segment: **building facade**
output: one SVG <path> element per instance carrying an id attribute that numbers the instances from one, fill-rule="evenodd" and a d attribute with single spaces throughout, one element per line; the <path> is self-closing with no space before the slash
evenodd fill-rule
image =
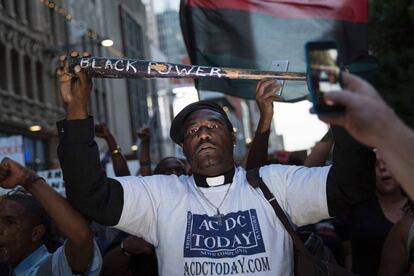
<path id="1" fill-rule="evenodd" d="M 57 120 L 64 118 L 64 108 L 59 92 L 55 72 L 61 54 L 73 50 L 90 52 L 93 56 L 149 58 L 149 46 L 146 31 L 145 6 L 139 1 L 125 0 L 95 0 L 87 1 L 65 0 L 0 0 L 0 137 L 5 136 L 22 135 L 24 143 L 25 164 L 37 170 L 47 169 L 57 166 L 56 149 L 58 141 L 55 126 Z M 135 131 L 150 120 L 154 115 L 157 99 L 151 83 L 143 80 L 129 80 L 95 79 L 89 109 L 97 122 L 106 122 L 126 154 L 132 153 L 131 146 L 135 144 Z M 114 40 L 113 48 L 104 48 L 100 43 L 105 37 Z M 98 141 L 102 152 L 107 150 L 103 141 Z M 35 125 L 40 126 L 40 130 L 33 132 L 28 129 Z"/>
<path id="2" fill-rule="evenodd" d="M 169 9 L 157 15 L 157 21 L 159 41 L 160 48 L 168 58 L 168 62 L 175 63 L 180 63 L 187 54 L 183 38 L 179 21 L 179 15 L 178 11 L 173 10 Z"/>
<path id="3" fill-rule="evenodd" d="M 0 109 L 0 136 L 22 135 L 24 139 L 24 149 L 26 164 L 36 169 L 42 169 L 50 166 L 55 161 L 57 140 L 54 125 L 57 119 L 63 118 L 63 105 L 58 93 L 55 75 L 55 70 L 58 58 L 57 50 L 60 46 L 68 43 L 68 32 L 67 23 L 71 18 L 67 11 L 66 1 L 57 1 L 46 4 L 44 1 L 2 0 L 0 4 Z M 41 130 L 37 132 L 32 132 L 28 129 L 34 125 L 40 126 Z M 59 8 L 54 10 L 58 2 Z"/>

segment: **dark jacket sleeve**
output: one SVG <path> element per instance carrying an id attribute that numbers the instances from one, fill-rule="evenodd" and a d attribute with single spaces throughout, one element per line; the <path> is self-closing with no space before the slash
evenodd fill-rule
<path id="1" fill-rule="evenodd" d="M 62 120 L 57 123 L 57 127 L 59 135 L 58 157 L 62 168 L 66 189 L 66 195 L 71 204 L 80 212 L 90 219 L 104 225 L 116 225 L 120 218 L 123 206 L 123 189 L 119 182 L 113 179 L 107 177 L 101 165 L 98 147 L 94 139 L 94 128 L 93 117 L 82 120 Z"/>
<path id="2" fill-rule="evenodd" d="M 375 195 L 375 155 L 373 151 L 359 143 L 349 135 L 344 128 L 333 126 L 332 131 L 335 143 L 334 143 L 332 167 L 329 172 L 327 182 L 327 194 L 328 208 L 330 216 L 343 217 L 347 216 L 353 206 L 369 199 Z"/>
<path id="3" fill-rule="evenodd" d="M 252 169 L 258 167 L 264 166 L 264 165 L 268 164 L 268 144 L 270 132 L 270 130 L 263 133 L 256 132 L 255 136 L 253 140 L 249 151 L 247 160 L 246 165 L 246 170 Z"/>

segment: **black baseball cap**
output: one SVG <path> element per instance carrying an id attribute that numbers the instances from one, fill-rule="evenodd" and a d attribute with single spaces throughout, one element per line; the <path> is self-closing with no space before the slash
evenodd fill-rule
<path id="1" fill-rule="evenodd" d="M 233 132 L 233 127 L 226 113 L 221 106 L 214 102 L 204 100 L 202 101 L 195 102 L 187 106 L 178 113 L 173 120 L 171 125 L 170 132 L 170 136 L 173 141 L 178 144 L 182 144 L 184 139 L 183 130 L 183 126 L 185 121 L 191 113 L 200 110 L 205 109 L 214 111 L 220 113 L 223 117 L 230 131 Z"/>

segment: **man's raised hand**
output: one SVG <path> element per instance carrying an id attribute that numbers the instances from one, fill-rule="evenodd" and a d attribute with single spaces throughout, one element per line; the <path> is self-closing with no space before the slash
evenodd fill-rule
<path id="1" fill-rule="evenodd" d="M 57 70 L 57 75 L 59 83 L 60 92 L 65 106 L 66 112 L 66 117 L 68 120 L 83 119 L 87 118 L 88 114 L 87 107 L 92 88 L 92 82 L 90 77 L 81 69 L 79 65 L 76 65 L 74 69 L 74 73 L 71 73 L 69 69 L 69 64 L 68 60 L 66 56 L 62 56 L 60 59 L 60 66 Z M 76 52 L 72 52 L 71 57 L 75 58 L 80 55 Z M 83 57 L 88 57 L 90 54 L 84 53 Z"/>
<path id="2" fill-rule="evenodd" d="M 137 135 L 141 140 L 142 141 L 147 142 L 145 141 L 149 141 L 150 137 L 150 129 L 147 127 L 142 127 L 136 131 Z"/>
<path id="3" fill-rule="evenodd" d="M 256 91 L 256 101 L 260 110 L 260 119 L 257 131 L 262 133 L 269 130 L 273 116 L 273 101 L 280 101 L 281 97 L 276 94 L 283 86 L 274 79 L 266 79 L 261 81 L 257 84 Z"/>
<path id="4" fill-rule="evenodd" d="M 320 119 L 327 123 L 343 126 L 354 138 L 367 145 L 375 147 L 380 139 L 382 134 L 386 135 L 391 128 L 390 126 L 394 124 L 398 119 L 392 109 L 388 107 L 377 92 L 369 83 L 358 77 L 343 71 L 342 76 L 345 90 L 343 91 L 326 93 L 323 98 L 328 105 L 336 104 L 340 104 L 346 107 L 344 114 L 326 116 L 320 115 Z"/>
<path id="5" fill-rule="evenodd" d="M 10 189 L 14 188 L 18 185 L 22 185 L 34 172 L 24 167 L 18 163 L 6 157 L 2 161 L 0 164 L 0 186 L 3 188 Z"/>

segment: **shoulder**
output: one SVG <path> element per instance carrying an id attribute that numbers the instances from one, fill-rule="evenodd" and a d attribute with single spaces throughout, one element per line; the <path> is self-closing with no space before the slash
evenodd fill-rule
<path id="1" fill-rule="evenodd" d="M 172 190 L 176 190 L 185 187 L 185 184 L 190 176 L 182 176 L 178 177 L 175 175 L 153 175 L 151 176 L 129 176 L 114 178 L 119 182 L 120 182 L 124 189 L 133 190 L 143 188 L 152 190 L 155 189 Z"/>
<path id="2" fill-rule="evenodd" d="M 289 181 L 293 180 L 300 181 L 310 181 L 318 179 L 326 180 L 328 174 L 331 166 L 317 167 L 307 168 L 309 167 L 291 165 L 271 164 L 273 165 L 268 165 L 260 168 L 260 176 L 265 179 L 272 180 L 276 180 Z"/>

